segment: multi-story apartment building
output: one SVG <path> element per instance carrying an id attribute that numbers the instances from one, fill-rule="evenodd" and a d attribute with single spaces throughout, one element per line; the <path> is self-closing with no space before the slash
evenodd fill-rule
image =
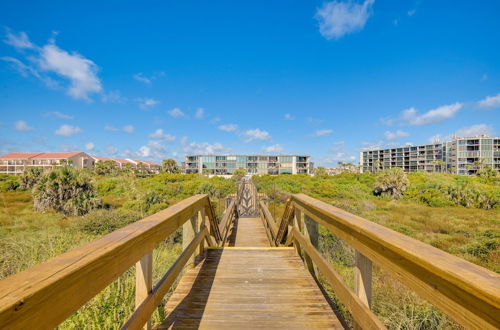
<path id="1" fill-rule="evenodd" d="M 124 168 L 124 164 L 129 163 L 132 169 L 143 169 L 146 171 L 155 173 L 159 172 L 160 166 L 153 162 L 127 159 L 115 159 L 92 156 L 82 152 L 65 152 L 61 153 L 11 153 L 0 156 L 0 173 L 6 174 L 17 175 L 21 174 L 27 167 L 40 167 L 44 169 L 52 169 L 59 166 L 68 165 L 78 168 L 94 168 L 95 164 L 100 161 L 112 161 L 116 163 L 118 168 Z"/>
<path id="2" fill-rule="evenodd" d="M 184 173 L 196 173 L 212 175 L 232 175 L 236 169 L 241 168 L 246 170 L 248 174 L 268 174 L 272 175 L 285 174 L 312 174 L 313 164 L 310 160 L 310 156 L 294 155 L 278 155 L 274 156 L 270 155 L 187 155 L 183 164 Z"/>
<path id="3" fill-rule="evenodd" d="M 492 138 L 485 136 L 476 137 L 460 138 L 456 137 L 448 142 L 414 146 L 405 146 L 396 148 L 363 150 L 360 154 L 360 162 L 361 170 L 375 172 L 386 168 L 397 167 L 401 168 L 406 172 L 424 171 L 429 172 L 445 172 L 457 174 L 468 175 L 474 174 L 481 166 L 490 166 L 500 171 L 500 138 Z"/>

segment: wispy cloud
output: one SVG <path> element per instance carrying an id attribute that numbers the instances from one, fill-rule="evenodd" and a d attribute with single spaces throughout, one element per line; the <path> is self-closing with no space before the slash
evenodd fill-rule
<path id="1" fill-rule="evenodd" d="M 339 142 L 335 142 L 333 146 L 330 149 L 330 151 L 334 152 L 338 152 L 344 150 L 345 145 L 345 141 L 337 141 Z"/>
<path id="2" fill-rule="evenodd" d="M 463 107 L 463 103 L 457 103 L 441 106 L 437 108 L 430 110 L 420 116 L 415 108 L 410 108 L 403 111 L 401 115 L 401 118 L 403 122 L 410 125 L 419 126 L 436 123 L 442 122 L 449 119 L 453 118 L 459 110 Z"/>
<path id="3" fill-rule="evenodd" d="M 66 125 L 61 125 L 55 132 L 54 130 L 54 134 L 63 136 L 68 137 L 75 135 L 81 132 L 82 131 L 79 126 L 75 126 L 64 124 Z"/>
<path id="4" fill-rule="evenodd" d="M 153 81 L 161 77 L 165 76 L 165 73 L 163 72 L 156 72 L 149 76 L 144 75 L 142 72 L 136 74 L 132 77 L 136 80 L 145 84 L 151 85 Z"/>
<path id="5" fill-rule="evenodd" d="M 487 108 L 500 107 L 500 93 L 494 96 L 488 96 L 484 99 L 478 102 L 479 107 L 483 108 Z"/>
<path id="6" fill-rule="evenodd" d="M 409 17 L 410 15 L 410 17 L 414 15 L 416 13 L 416 9 L 411 9 L 413 10 L 409 10 L 407 13 Z"/>
<path id="7" fill-rule="evenodd" d="M 347 34 L 362 30 L 371 14 L 371 10 L 375 0 L 366 0 L 361 4 L 350 1 L 338 1 L 324 2 L 322 7 L 318 8 L 315 17 L 319 23 L 320 34 L 327 39 L 338 39 Z"/>
<path id="8" fill-rule="evenodd" d="M 114 127 L 109 125 L 105 125 L 104 130 L 108 131 L 112 131 L 113 132 L 118 131 L 118 129 Z"/>
<path id="9" fill-rule="evenodd" d="M 333 133 L 333 130 L 329 129 L 324 129 L 322 130 L 318 130 L 314 132 L 313 136 L 318 137 L 329 135 Z"/>
<path id="10" fill-rule="evenodd" d="M 129 134 L 133 133 L 134 131 L 134 126 L 132 125 L 126 125 L 121 129 L 125 132 Z"/>
<path id="11" fill-rule="evenodd" d="M 284 115 L 284 119 L 287 120 L 293 120 L 294 118 L 295 117 L 291 114 L 287 113 Z"/>
<path id="12" fill-rule="evenodd" d="M 274 144 L 276 145 L 267 146 L 262 148 L 262 151 L 265 153 L 281 153 L 283 151 L 283 147 L 279 144 Z"/>
<path id="13" fill-rule="evenodd" d="M 388 131 L 387 130 L 384 134 L 386 140 L 393 140 L 401 138 L 409 137 L 410 135 L 409 133 L 401 130 L 398 130 L 394 132 Z"/>
<path id="14" fill-rule="evenodd" d="M 203 119 L 205 116 L 205 112 L 204 108 L 197 108 L 195 114 L 195 118 L 198 119 Z"/>
<path id="15" fill-rule="evenodd" d="M 243 135 L 247 137 L 248 138 L 244 141 L 248 143 L 254 141 L 261 140 L 267 140 L 271 139 L 271 137 L 267 131 L 260 130 L 259 128 L 255 128 L 257 129 L 253 129 L 245 131 Z"/>
<path id="16" fill-rule="evenodd" d="M 238 129 L 238 125 L 234 124 L 227 124 L 225 125 L 219 125 L 218 128 L 219 130 L 227 132 L 234 132 Z"/>
<path id="17" fill-rule="evenodd" d="M 62 119 L 70 120 L 74 119 L 74 116 L 73 116 L 56 111 L 51 111 L 53 112 L 48 112 L 44 113 L 44 117 L 50 117 Z"/>
<path id="18" fill-rule="evenodd" d="M 127 100 L 127 98 L 123 97 L 119 91 L 115 90 L 116 91 L 103 92 L 101 96 L 101 101 L 104 103 L 125 103 Z"/>
<path id="19" fill-rule="evenodd" d="M 20 120 L 15 123 L 15 129 L 19 131 L 29 131 L 33 130 L 33 128 L 29 126 L 26 122 L 27 121 Z"/>
<path id="20" fill-rule="evenodd" d="M 163 129 L 157 129 L 157 130 L 149 135 L 150 138 L 156 140 L 172 142 L 176 139 L 175 136 L 165 133 Z"/>
<path id="21" fill-rule="evenodd" d="M 3 60 L 11 63 L 22 75 L 26 76 L 30 74 L 41 80 L 50 87 L 59 86 L 61 83 L 61 78 L 69 83 L 66 89 L 68 94 L 75 99 L 82 99 L 90 101 L 89 95 L 96 93 L 101 93 L 103 89 L 100 80 L 97 75 L 99 69 L 95 63 L 76 52 L 69 52 L 58 47 L 55 43 L 54 38 L 51 38 L 48 43 L 41 47 L 34 44 L 30 41 L 27 34 L 23 32 L 16 34 L 7 29 L 7 34 L 5 39 L 5 43 L 12 46 L 18 50 L 24 50 L 23 54 L 28 62 L 28 64 L 18 59 L 10 57 L 2 57 Z"/>
<path id="22" fill-rule="evenodd" d="M 95 147 L 94 143 L 90 142 L 85 144 L 85 149 L 88 151 L 92 151 L 96 148 Z"/>
<path id="23" fill-rule="evenodd" d="M 456 131 L 455 134 L 460 137 L 472 137 L 481 135 L 494 136 L 495 132 L 494 128 L 490 125 L 484 124 L 475 124 L 477 125 L 467 126 L 469 127 L 464 127 Z"/>
<path id="24" fill-rule="evenodd" d="M 168 111 L 168 113 L 169 115 L 175 118 L 177 118 L 184 117 L 185 116 L 184 112 L 180 109 L 179 108 L 175 108 Z"/>
<path id="25" fill-rule="evenodd" d="M 159 101 L 153 98 L 137 98 L 136 101 L 139 102 L 139 107 L 144 110 L 150 109 L 160 103 Z"/>

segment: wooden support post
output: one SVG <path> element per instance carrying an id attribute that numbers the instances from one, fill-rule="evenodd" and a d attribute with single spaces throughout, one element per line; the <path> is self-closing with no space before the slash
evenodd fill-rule
<path id="1" fill-rule="evenodd" d="M 203 231 L 205 226 L 209 232 L 209 237 L 210 235 L 210 223 L 207 221 L 204 208 L 202 208 L 198 213 L 198 221 L 197 232 Z M 204 251 L 204 244 L 205 240 L 202 240 L 199 246 L 199 255 L 203 255 Z"/>
<path id="2" fill-rule="evenodd" d="M 195 214 L 192 218 L 184 223 L 182 233 L 183 231 L 183 250 L 185 250 L 189 245 L 195 236 L 198 228 L 198 214 Z M 194 267 L 195 265 L 195 255 L 193 254 L 189 259 L 187 263 L 188 266 Z"/>
<path id="3" fill-rule="evenodd" d="M 296 209 L 294 215 L 293 221 L 293 225 L 292 225 L 297 231 L 302 232 L 302 215 L 300 210 Z M 302 256 L 300 242 L 299 244 L 298 240 L 294 239 L 294 245 L 296 249 L 296 251 L 301 258 L 303 258 Z M 290 229 L 289 231 L 289 236 L 290 234 Z"/>
<path id="4" fill-rule="evenodd" d="M 315 248 L 319 251 L 319 228 L 318 223 L 308 216 L 309 215 L 304 214 L 304 233 L 306 237 Z M 317 273 L 317 268 L 314 264 L 309 256 L 305 252 L 304 254 L 305 262 L 308 269 L 313 276 L 317 276 L 318 272 Z"/>
<path id="5" fill-rule="evenodd" d="M 355 291 L 358 297 L 369 307 L 371 307 L 372 275 L 372 264 L 371 260 L 366 257 L 358 251 L 355 251 L 355 282 L 354 280 L 355 287 Z"/>
<path id="6" fill-rule="evenodd" d="M 147 254 L 136 263 L 136 283 L 135 306 L 135 310 L 139 307 L 152 291 L 152 271 L 153 263 L 152 252 Z M 143 328 L 148 330 L 151 329 L 151 320 L 148 321 Z"/>

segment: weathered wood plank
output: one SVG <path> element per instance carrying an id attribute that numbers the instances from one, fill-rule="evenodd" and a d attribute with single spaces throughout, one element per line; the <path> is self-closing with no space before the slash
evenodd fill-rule
<path id="1" fill-rule="evenodd" d="M 477 329 L 493 329 L 500 328 L 500 275 L 419 241 L 406 236 L 303 194 L 297 194 L 292 196 L 293 203 L 305 213 L 381 267 L 391 272 L 396 278 L 443 311 L 459 323 L 468 328 Z"/>
<path id="2" fill-rule="evenodd" d="M 310 274 L 301 266 L 302 262 L 292 248 L 243 249 L 227 247 L 223 249 L 208 249 L 208 254 L 204 262 L 184 275 L 165 307 L 168 314 L 167 320 L 160 325 L 160 329 L 177 327 L 246 329 L 250 328 L 275 329 L 294 329 L 301 328 L 336 329 L 343 328 Z"/>
<path id="3" fill-rule="evenodd" d="M 135 305 L 136 311 L 139 307 L 152 291 L 153 277 L 152 279 L 153 263 L 153 257 L 152 252 L 147 254 L 136 263 L 136 286 Z M 144 329 L 148 330 L 151 329 L 151 322 L 149 318 L 148 318 Z"/>
<path id="4" fill-rule="evenodd" d="M 98 293 L 162 241 L 209 202 L 207 195 L 197 195 L 186 199 L 166 209 L 111 233 L 99 239 L 60 255 L 48 261 L 0 281 L 0 327 L 8 329 L 22 328 L 27 329 L 36 329 L 54 328 L 86 302 Z"/>
<path id="5" fill-rule="evenodd" d="M 159 304 L 174 282 L 197 248 L 205 237 L 209 236 L 208 230 L 206 227 L 196 235 L 190 243 L 189 243 L 176 261 L 162 278 L 155 286 L 151 293 L 146 297 L 136 309 L 127 322 L 123 325 L 122 329 L 140 329 L 150 318 L 154 310 Z"/>

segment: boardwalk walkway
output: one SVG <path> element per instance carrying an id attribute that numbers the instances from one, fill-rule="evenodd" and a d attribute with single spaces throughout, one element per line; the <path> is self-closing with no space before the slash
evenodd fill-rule
<path id="1" fill-rule="evenodd" d="M 170 298 L 165 308 L 169 316 L 159 329 L 179 328 L 194 329 L 200 328 L 209 329 L 328 329 L 343 328 L 312 276 L 304 267 L 304 263 L 292 247 L 271 247 L 261 217 L 241 217 L 235 221 L 229 241 L 228 247 L 208 249 L 206 259 L 184 275 L 174 293 Z M 247 194 L 245 201 L 253 200 Z M 246 213 L 251 208 L 245 207 Z"/>

